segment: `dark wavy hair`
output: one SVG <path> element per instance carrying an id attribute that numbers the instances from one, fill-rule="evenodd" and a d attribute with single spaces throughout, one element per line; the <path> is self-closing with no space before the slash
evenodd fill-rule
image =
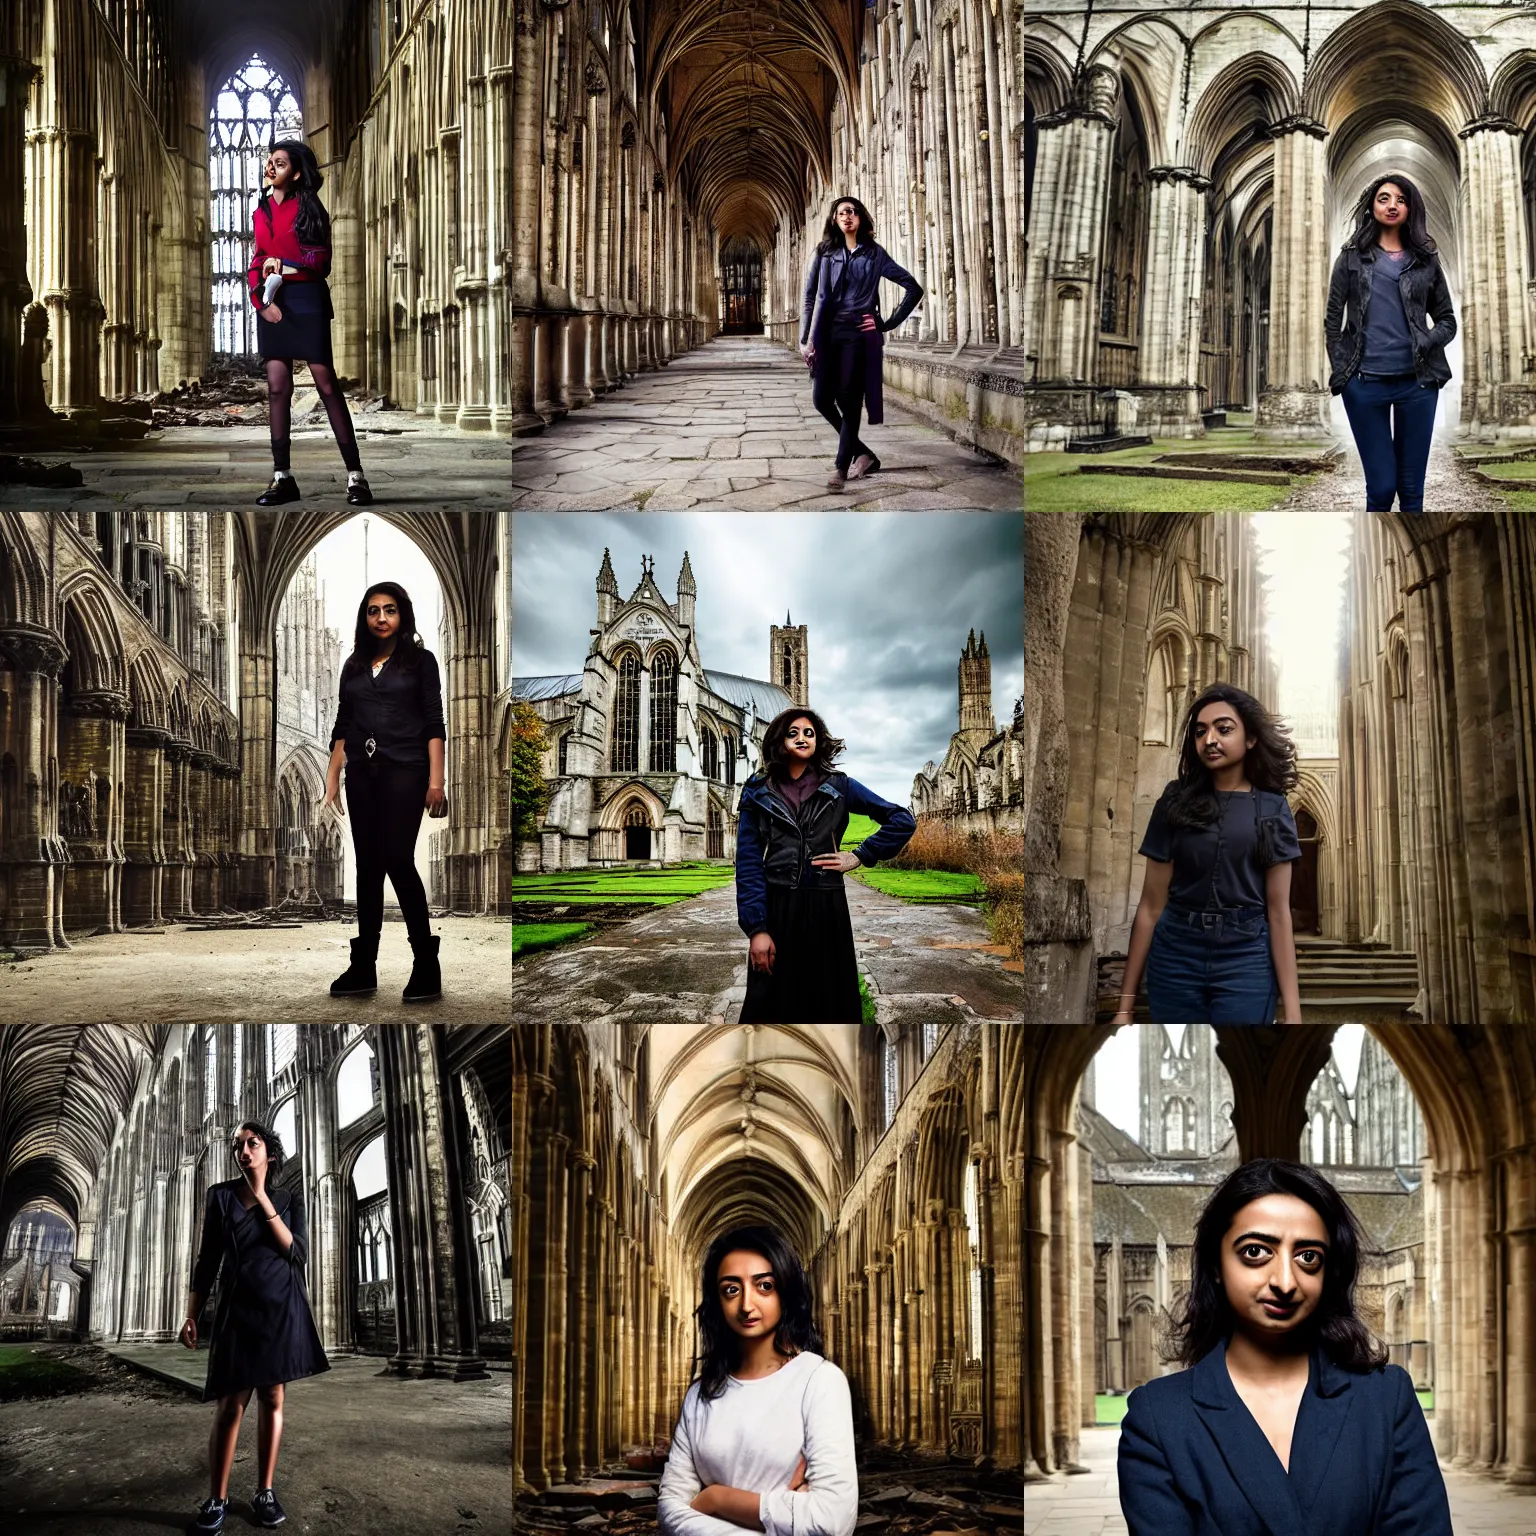
<path id="1" fill-rule="evenodd" d="M 369 599 L 378 593 L 393 597 L 399 610 L 400 620 L 396 633 L 393 657 L 405 671 L 413 668 L 426 647 L 417 631 L 413 605 L 406 589 L 391 580 L 371 584 L 360 602 L 355 625 L 353 649 L 344 666 L 343 671 L 371 665 L 378 648 L 378 642 L 368 625 L 367 610 Z"/>
<path id="2" fill-rule="evenodd" d="M 253 1120 L 244 1120 L 236 1128 L 231 1137 L 231 1149 L 236 1165 L 237 1173 L 241 1173 L 238 1161 L 238 1155 L 233 1150 L 234 1136 L 240 1132 L 248 1130 L 257 1134 L 265 1144 L 271 1174 L 274 1178 L 279 1174 L 286 1159 L 286 1153 L 280 1138 L 275 1132 L 261 1122 Z"/>
<path id="3" fill-rule="evenodd" d="M 1427 212 L 1423 197 L 1413 182 L 1400 174 L 1386 174 L 1376 177 L 1364 190 L 1354 212 L 1356 224 L 1346 243 L 1363 253 L 1369 250 L 1377 243 L 1379 228 L 1373 212 L 1374 199 L 1383 184 L 1392 183 L 1401 189 L 1408 203 L 1408 214 L 1401 233 L 1402 244 L 1417 256 L 1426 257 L 1437 255 L 1437 245 L 1427 232 Z"/>
<path id="4" fill-rule="evenodd" d="M 696 1371 L 703 1400 L 714 1400 L 724 1393 L 727 1376 L 740 1364 L 741 1340 L 725 1320 L 717 1282 L 720 1264 L 729 1253 L 739 1250 L 763 1254 L 774 1274 L 782 1315 L 774 1336 L 775 1349 L 785 1355 L 807 1350 L 819 1354 L 824 1353 L 823 1341 L 813 1319 L 810 1283 L 802 1264 L 787 1240 L 773 1228 L 758 1226 L 735 1228 L 714 1239 L 707 1251 L 702 1268 L 701 1303 L 694 1313 L 703 1338 L 703 1354 Z"/>
<path id="5" fill-rule="evenodd" d="M 765 772 L 772 776 L 785 777 L 789 759 L 786 747 L 786 738 L 789 725 L 798 718 L 808 718 L 815 729 L 817 742 L 816 750 L 808 765 L 825 777 L 834 771 L 834 760 L 845 748 L 845 741 L 830 735 L 821 716 L 811 708 L 798 706 L 782 712 L 771 721 L 765 733 L 762 749 L 762 758 Z"/>
<path id="6" fill-rule="evenodd" d="M 1286 1159 L 1260 1158 L 1243 1163 L 1214 1191 L 1197 1220 L 1191 1263 L 1191 1285 L 1176 1313 L 1163 1350 L 1163 1359 L 1191 1367 L 1222 1342 L 1234 1329 L 1231 1309 L 1220 1284 L 1222 1245 L 1238 1212 L 1252 1201 L 1274 1193 L 1294 1195 L 1319 1214 L 1327 1234 L 1328 1249 L 1323 1272 L 1323 1291 L 1317 1309 L 1302 1326 L 1310 1343 L 1317 1341 L 1339 1367 L 1357 1371 L 1374 1370 L 1387 1363 L 1388 1355 L 1355 1312 L 1354 1292 L 1363 1240 L 1356 1218 L 1334 1186 L 1315 1169 Z"/>
<path id="7" fill-rule="evenodd" d="M 1211 772 L 1201 760 L 1194 733 L 1200 712 L 1210 704 L 1224 702 L 1233 706 L 1246 733 L 1255 739 L 1244 760 L 1244 770 L 1254 788 L 1287 796 L 1298 784 L 1297 750 L 1280 718 L 1267 710 L 1256 698 L 1236 686 L 1223 683 L 1208 688 L 1190 704 L 1183 726 L 1176 787 L 1166 808 L 1170 823 L 1180 826 L 1209 826 L 1219 818 L 1220 809 Z"/>
<path id="8" fill-rule="evenodd" d="M 304 140 L 284 139 L 269 146 L 269 155 L 281 150 L 287 154 L 291 164 L 298 172 L 297 195 L 299 204 L 295 224 L 295 233 L 301 244 L 311 246 L 329 246 L 331 242 L 331 217 L 318 196 L 324 180 L 314 153 Z M 270 224 L 272 216 L 269 204 L 269 189 L 264 186 L 259 201 L 259 207 L 266 215 Z"/>
<path id="9" fill-rule="evenodd" d="M 830 254 L 845 245 L 845 236 L 836 221 L 836 210 L 844 203 L 851 203 L 858 214 L 860 221 L 856 236 L 856 244 L 861 245 L 875 242 L 874 223 L 869 212 L 859 199 L 851 196 L 840 196 L 834 199 L 824 225 L 822 238 L 817 249 L 824 254 Z"/>

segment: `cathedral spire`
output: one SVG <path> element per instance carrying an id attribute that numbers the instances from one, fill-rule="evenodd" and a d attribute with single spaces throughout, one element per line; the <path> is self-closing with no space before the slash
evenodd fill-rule
<path id="1" fill-rule="evenodd" d="M 597 579 L 596 589 L 599 594 L 608 593 L 616 597 L 620 593 L 611 561 L 610 550 L 605 546 L 602 564 Z"/>
<path id="2" fill-rule="evenodd" d="M 691 596 L 696 594 L 696 587 L 688 553 L 685 549 L 683 562 L 677 582 L 677 592 L 680 597 L 686 594 Z"/>

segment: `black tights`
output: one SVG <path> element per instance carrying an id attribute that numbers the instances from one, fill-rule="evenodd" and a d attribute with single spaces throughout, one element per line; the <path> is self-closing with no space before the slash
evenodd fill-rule
<path id="1" fill-rule="evenodd" d="M 386 874 L 395 891 L 412 941 L 430 937 L 429 910 L 424 887 L 416 868 L 414 852 L 429 780 L 428 768 L 383 763 L 354 765 L 347 763 L 345 785 L 357 869 L 356 898 L 359 933 L 364 939 L 380 936 L 383 917 L 383 887 Z"/>
<path id="2" fill-rule="evenodd" d="M 270 436 L 275 470 L 289 471 L 290 466 L 291 405 L 293 390 L 292 361 L 287 359 L 266 359 L 266 368 L 269 391 Z M 326 411 L 346 468 L 350 471 L 360 471 L 360 460 L 356 438 L 345 397 L 337 384 L 334 369 L 327 365 L 310 361 L 309 366 L 311 376 Z"/>

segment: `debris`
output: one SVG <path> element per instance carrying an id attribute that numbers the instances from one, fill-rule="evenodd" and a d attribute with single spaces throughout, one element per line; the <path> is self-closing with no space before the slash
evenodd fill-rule
<path id="1" fill-rule="evenodd" d="M 83 474 L 68 462 L 48 464 L 34 458 L 10 455 L 0 455 L 0 483 L 26 485 L 49 488 L 68 488 L 82 486 Z"/>

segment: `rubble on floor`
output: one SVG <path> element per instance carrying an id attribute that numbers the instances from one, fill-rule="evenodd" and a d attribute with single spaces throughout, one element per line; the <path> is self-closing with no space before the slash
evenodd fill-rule
<path id="1" fill-rule="evenodd" d="M 259 358 L 220 354 L 202 379 L 175 389 L 138 397 L 131 403 L 141 409 L 149 409 L 154 427 L 267 425 L 269 420 L 267 383 L 264 366 Z M 338 377 L 353 416 L 370 415 L 388 407 L 384 397 L 360 393 L 356 380 Z M 295 397 L 292 410 L 295 421 L 317 400 L 306 364 L 294 366 Z M 308 400 L 301 398 L 307 390 Z"/>
<path id="2" fill-rule="evenodd" d="M 192 931 L 213 931 L 227 929 L 265 928 L 297 928 L 310 921 L 354 921 L 356 913 L 355 901 L 329 902 L 314 894 L 304 897 L 288 897 L 276 905 L 246 910 L 225 909 L 217 914 L 200 915 L 183 925 Z"/>
<path id="3" fill-rule="evenodd" d="M 12 455 L 0 455 L 0 483 L 25 485 L 44 488 L 75 487 L 83 484 L 83 473 L 68 462 L 45 463 L 32 457 Z"/>
<path id="4" fill-rule="evenodd" d="M 1022 1481 L 1018 1474 L 998 1473 L 985 1458 L 977 1464 L 955 1458 L 926 1457 L 883 1450 L 859 1452 L 860 1515 L 855 1532 L 896 1536 L 1011 1536 L 1022 1531 Z M 661 1466 L 652 1452 L 626 1453 L 623 1466 L 610 1466 L 577 1483 L 556 1485 L 535 1496 L 523 1495 L 514 1505 L 514 1531 L 531 1533 L 600 1532 L 604 1536 L 656 1536 L 655 1506 Z"/>

